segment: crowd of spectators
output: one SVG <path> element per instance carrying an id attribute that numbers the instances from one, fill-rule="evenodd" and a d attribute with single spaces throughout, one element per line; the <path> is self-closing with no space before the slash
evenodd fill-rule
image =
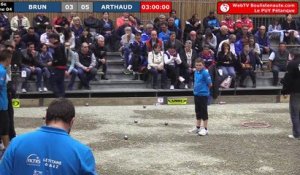
<path id="1" fill-rule="evenodd" d="M 101 19 L 96 18 L 92 12 L 84 20 L 72 12 L 69 17 L 60 15 L 51 20 L 44 14 L 38 14 L 30 21 L 24 14 L 20 13 L 10 19 L 4 14 L 0 12 L 0 49 L 11 47 L 14 52 L 12 63 L 12 68 L 21 72 L 23 79 L 21 92 L 26 93 L 28 89 L 28 80 L 33 79 L 32 75 L 35 75 L 37 91 L 41 92 L 46 91 L 50 88 L 62 96 L 64 93 L 63 87 L 55 87 L 53 79 L 58 83 L 65 79 L 56 77 L 63 76 L 70 79 L 67 89 L 72 90 L 77 88 L 91 89 L 89 81 L 98 81 L 97 74 L 103 80 L 107 80 L 107 51 L 121 51 L 124 62 L 124 74 L 134 74 L 133 79 L 137 79 L 137 74 L 143 74 L 143 80 L 149 78 L 148 74 L 152 76 L 153 88 L 168 88 L 172 89 L 181 88 L 191 88 L 194 68 L 194 62 L 196 58 L 203 58 L 206 67 L 216 80 L 222 81 L 229 76 L 235 79 L 237 74 L 241 75 L 239 86 L 244 87 L 244 78 L 249 75 L 253 82 L 253 87 L 256 87 L 255 69 L 262 64 L 262 55 L 269 55 L 269 64 L 274 76 L 273 86 L 278 85 L 278 71 L 285 71 L 289 53 L 285 45 L 300 45 L 300 18 L 295 18 L 291 15 L 286 15 L 284 20 L 274 19 L 271 24 L 263 24 L 255 28 L 252 20 L 246 15 L 242 15 L 236 21 L 229 15 L 224 16 L 224 20 L 219 20 L 213 11 L 209 12 L 208 16 L 202 20 L 194 13 L 191 18 L 184 22 L 177 16 L 176 11 L 172 10 L 168 16 L 161 14 L 155 20 L 146 22 L 129 13 L 124 13 L 115 20 L 110 19 L 109 13 L 104 12 Z M 275 39 L 280 42 L 278 51 L 271 48 L 270 40 Z M 81 80 L 78 88 L 73 86 L 77 76 Z M 166 86 L 168 77 L 171 83 L 169 87 Z M 158 77 L 161 73 L 161 82 L 159 87 Z"/>

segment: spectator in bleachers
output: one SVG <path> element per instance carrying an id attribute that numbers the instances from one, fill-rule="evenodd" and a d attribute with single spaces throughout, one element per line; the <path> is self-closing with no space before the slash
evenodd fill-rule
<path id="1" fill-rule="evenodd" d="M 204 31 L 206 31 L 208 28 L 211 29 L 212 32 L 215 33 L 219 30 L 220 26 L 219 20 L 215 17 L 215 13 L 214 11 L 210 11 L 209 14 L 209 16 L 205 17 L 203 20 Z"/>
<path id="2" fill-rule="evenodd" d="M 64 16 L 58 15 L 57 17 L 53 18 L 52 22 L 55 28 L 63 27 L 66 28 L 66 26 L 70 26 L 70 23 L 68 19 Z"/>
<path id="3" fill-rule="evenodd" d="M 52 22 L 54 26 L 59 33 L 61 32 L 60 30 L 61 28 L 65 28 L 70 26 L 70 22 L 68 20 L 65 16 L 58 15 L 58 16 L 54 18 Z"/>
<path id="4" fill-rule="evenodd" d="M 170 39 L 166 42 L 165 43 L 165 49 L 168 50 L 168 48 L 173 47 L 175 48 L 178 53 L 181 53 L 184 47 L 184 46 L 180 40 L 176 39 L 176 33 L 174 32 L 170 32 Z"/>
<path id="5" fill-rule="evenodd" d="M 49 37 L 49 42 L 48 46 L 51 47 L 52 51 L 52 58 L 53 58 L 51 70 L 51 81 L 52 89 L 56 97 L 64 97 L 65 95 L 65 88 L 64 84 L 65 72 L 67 69 L 67 63 L 68 59 L 66 56 L 65 49 L 64 45 L 60 42 L 60 36 L 56 33 L 51 33 Z"/>
<path id="6" fill-rule="evenodd" d="M 169 18 L 173 18 L 174 20 L 175 25 L 177 28 L 177 29 L 181 30 L 181 21 L 176 15 L 176 10 L 172 9 L 174 10 L 171 10 L 170 14 L 169 12 Z"/>
<path id="7" fill-rule="evenodd" d="M 224 40 L 219 44 L 217 53 L 221 51 L 222 46 L 224 42 L 227 42 L 230 46 L 230 50 L 236 57 L 237 55 L 235 49 L 236 35 L 232 34 L 230 34 L 228 39 L 226 40 Z"/>
<path id="8" fill-rule="evenodd" d="M 97 64 L 96 65 L 96 69 L 99 70 L 102 65 L 102 72 L 101 79 L 106 80 L 108 80 L 107 76 L 106 78 L 107 70 L 107 49 L 105 47 L 105 38 L 101 35 L 99 35 L 96 40 L 96 43 L 92 45 L 91 50 L 94 54 L 96 59 Z"/>
<path id="9" fill-rule="evenodd" d="M 11 47 L 11 49 L 13 52 L 13 56 L 11 62 L 12 70 L 15 71 L 20 71 L 22 66 L 21 67 L 22 61 L 21 63 L 22 59 L 22 54 L 21 50 L 24 48 L 20 49 L 19 50 L 16 46 L 15 42 L 14 41 L 10 41 L 9 43 L 9 47 Z M 16 91 L 17 87 L 17 82 L 14 82 L 15 84 L 14 90 L 15 89 Z M 13 79 L 12 81 L 14 81 Z"/>
<path id="10" fill-rule="evenodd" d="M 164 89 L 166 85 L 167 76 L 166 75 L 166 71 L 164 67 L 164 53 L 162 50 L 160 45 L 159 44 L 155 44 L 151 47 L 154 49 L 151 49 L 148 53 L 148 65 L 147 67 L 149 71 L 153 78 L 153 83 L 152 85 L 153 89 L 158 89 L 158 74 L 161 74 L 161 88 Z"/>
<path id="11" fill-rule="evenodd" d="M 215 35 L 214 35 L 210 29 L 208 29 L 205 31 L 205 35 L 203 35 L 203 39 L 202 48 L 205 45 L 209 46 L 209 48 L 215 52 L 216 51 L 217 43 L 217 39 Z"/>
<path id="12" fill-rule="evenodd" d="M 287 64 L 289 57 L 289 53 L 287 49 L 286 48 L 286 43 L 282 42 L 283 43 L 280 43 L 278 47 L 278 51 L 273 51 L 269 57 L 269 66 L 272 70 L 273 74 L 273 86 L 277 86 L 279 81 L 279 72 L 281 71 L 285 72 L 287 68 Z"/>
<path id="13" fill-rule="evenodd" d="M 77 50 L 79 49 L 80 51 L 81 44 L 84 42 L 89 43 L 87 44 L 92 45 L 94 41 L 93 42 L 93 37 L 91 33 L 90 32 L 89 28 L 84 28 L 83 32 L 80 37 L 79 40 L 79 44 L 76 49 Z"/>
<path id="14" fill-rule="evenodd" d="M 180 70 L 180 64 L 182 64 L 179 53 L 178 54 L 176 50 L 174 47 L 170 47 L 164 54 L 164 66 L 167 73 L 167 76 L 171 79 L 171 83 L 170 88 L 172 90 L 174 89 L 179 87 L 178 85 L 179 85 L 178 81 Z"/>
<path id="15" fill-rule="evenodd" d="M 193 14 L 192 17 L 185 22 L 185 26 L 184 30 L 183 39 L 185 41 L 189 39 L 190 32 L 193 31 L 198 32 L 196 31 L 201 31 L 201 20 L 198 19 L 198 14 Z"/>
<path id="16" fill-rule="evenodd" d="M 43 86 L 42 90 L 45 92 L 49 90 L 46 88 L 50 86 L 49 82 L 51 74 L 50 73 L 50 67 L 52 64 L 53 59 L 52 56 L 51 52 L 49 50 L 47 45 L 46 44 L 42 44 L 39 55 L 39 61 L 41 70 L 42 68 L 43 82 Z"/>
<path id="17" fill-rule="evenodd" d="M 235 28 L 236 32 L 240 32 L 244 26 L 246 26 L 248 31 L 248 33 L 252 33 L 253 29 L 253 24 L 252 20 L 248 17 L 248 15 L 243 14 L 240 19 L 237 19 L 235 23 Z"/>
<path id="18" fill-rule="evenodd" d="M 140 19 L 133 14 L 129 14 L 129 18 L 128 16 L 130 23 L 130 24 L 134 29 L 135 33 L 134 34 L 138 32 L 140 33 L 144 32 L 142 30 L 143 26 Z"/>
<path id="19" fill-rule="evenodd" d="M 100 29 L 99 33 L 103 36 L 104 36 L 105 40 L 105 44 L 107 45 L 110 50 L 115 51 L 117 47 L 116 46 L 117 39 L 114 35 L 114 25 L 112 20 L 110 19 L 109 18 L 109 13 L 107 12 L 103 12 L 102 19 L 99 20 L 99 29 Z"/>
<path id="20" fill-rule="evenodd" d="M 151 30 L 151 37 L 146 43 L 147 52 L 151 52 L 153 50 L 153 46 L 155 45 L 159 45 L 160 47 L 160 49 L 164 50 L 164 45 L 163 41 L 159 39 L 157 35 L 157 31 L 153 30 L 152 32 Z"/>
<path id="21" fill-rule="evenodd" d="M 243 50 L 243 44 L 245 43 L 249 43 L 249 37 L 247 36 L 243 36 L 243 38 L 240 38 L 242 39 L 236 41 L 234 45 L 235 45 L 235 49 L 236 55 L 239 55 Z"/>
<path id="22" fill-rule="evenodd" d="M 255 40 L 255 38 L 252 34 L 249 38 L 249 46 L 252 53 L 253 51 L 256 55 L 260 56 L 258 55 L 261 55 L 261 51 L 259 45 Z"/>
<path id="23" fill-rule="evenodd" d="M 158 36 L 160 40 L 161 39 L 164 43 L 167 42 L 170 38 L 170 30 L 169 32 L 167 23 L 161 23 L 160 30 L 161 31 Z"/>
<path id="24" fill-rule="evenodd" d="M 129 13 L 127 12 L 125 12 L 121 15 L 123 16 L 118 17 L 116 20 L 116 28 L 118 28 L 125 24 L 126 23 L 128 23 L 131 27 L 132 23 L 129 19 Z M 125 20 L 128 19 L 128 21 Z"/>
<path id="25" fill-rule="evenodd" d="M 279 37 L 280 42 L 283 42 L 284 38 L 284 32 L 281 27 L 281 24 L 279 23 L 279 19 L 274 19 L 272 23 L 272 24 L 269 25 L 267 35 L 268 33 L 269 39 L 270 39 L 274 38 Z"/>
<path id="26" fill-rule="evenodd" d="M 32 24 L 33 22 L 33 26 L 37 34 L 40 36 L 44 33 L 45 33 L 46 29 L 47 26 L 50 25 L 50 21 L 49 18 L 42 13 L 38 13 L 33 19 Z"/>
<path id="27" fill-rule="evenodd" d="M 16 46 L 15 49 L 17 50 L 21 50 L 26 49 L 26 44 L 23 42 L 20 34 L 16 32 L 16 33 L 13 34 L 13 41 L 14 41 Z"/>
<path id="28" fill-rule="evenodd" d="M 215 58 L 213 50 L 211 50 L 208 46 L 204 46 L 203 49 L 203 50 L 199 55 L 199 57 L 203 59 L 204 63 L 204 65 L 209 72 L 212 77 L 213 74 L 214 69 L 215 71 L 215 67 L 216 61 L 215 63 Z"/>
<path id="29" fill-rule="evenodd" d="M 36 83 L 37 89 L 40 93 L 41 92 L 43 91 L 41 82 L 42 80 L 42 73 L 41 66 L 39 62 L 39 55 L 37 51 L 36 52 L 34 43 L 29 42 L 27 45 L 27 49 L 22 50 L 22 71 L 24 71 L 26 72 L 26 76 L 23 83 L 22 84 L 22 90 L 21 88 L 22 93 L 26 93 L 28 90 L 27 83 L 29 79 L 30 79 L 32 74 L 36 74 L 37 76 Z"/>
<path id="30" fill-rule="evenodd" d="M 33 27 L 29 27 L 28 31 L 24 36 L 23 34 L 22 40 L 25 44 L 29 43 L 29 42 L 34 44 L 36 49 L 37 47 L 39 50 L 40 46 L 40 38 L 39 36 L 35 31 Z"/>
<path id="31" fill-rule="evenodd" d="M 10 24 L 11 26 L 11 30 L 14 32 L 19 32 L 21 36 L 22 36 L 27 33 L 28 28 L 29 30 L 30 24 L 30 23 L 27 17 L 25 17 L 22 13 L 18 13 L 16 16 L 12 17 Z"/>
<path id="32" fill-rule="evenodd" d="M 230 51 L 230 46 L 228 43 L 224 42 L 221 47 L 221 51 L 217 54 L 217 64 L 218 68 L 222 70 L 222 75 L 220 76 L 224 77 L 224 79 L 228 77 L 229 76 L 231 76 L 233 79 L 234 80 L 236 76 L 235 66 L 237 65 L 237 59 L 235 55 Z"/>
<path id="33" fill-rule="evenodd" d="M 285 36 L 284 41 L 288 44 L 293 44 L 291 45 L 298 44 L 298 39 L 300 38 L 299 33 L 296 29 L 297 28 L 295 20 L 293 20 L 293 18 L 291 14 L 287 14 L 289 15 L 286 15 L 286 21 L 285 19 L 282 25 L 282 29 L 285 30 Z"/>
<path id="34" fill-rule="evenodd" d="M 129 45 L 134 42 L 135 38 L 135 36 L 132 32 L 132 28 L 128 26 L 123 30 L 125 30 L 125 34 L 121 37 L 121 46 L 119 50 L 123 53 L 125 62 L 125 67 L 127 68 L 129 64 L 129 56 L 130 52 Z"/>
<path id="35" fill-rule="evenodd" d="M 138 74 L 136 73 L 146 73 L 147 71 L 147 55 L 146 46 L 141 40 L 141 35 L 142 34 L 138 33 L 135 36 L 135 40 L 132 44 L 131 42 L 129 47 L 130 51 L 130 58 L 129 65 L 127 68 L 127 70 L 131 71 L 132 69 L 134 77 L 133 80 L 137 80 L 138 78 Z"/>
<path id="36" fill-rule="evenodd" d="M 249 30 L 248 25 L 247 27 L 246 25 L 242 27 L 241 30 L 238 30 L 236 35 L 237 41 L 243 38 L 244 37 L 249 37 L 251 35 L 251 31 L 250 33 Z"/>
<path id="37" fill-rule="evenodd" d="M 218 48 L 220 43 L 224 40 L 227 40 L 229 37 L 228 29 L 227 26 L 224 25 L 220 27 L 220 32 L 216 34 L 217 44 L 216 48 Z"/>
<path id="38" fill-rule="evenodd" d="M 182 33 L 180 29 L 174 24 L 176 24 L 173 17 L 169 17 L 171 18 L 168 18 L 168 26 L 167 26 L 169 31 L 177 33 L 176 34 L 176 39 L 181 40 Z"/>
<path id="39" fill-rule="evenodd" d="M 151 37 L 151 31 L 152 31 L 154 27 L 153 28 L 153 24 L 149 23 L 147 24 L 146 25 L 146 30 L 142 33 L 141 38 L 142 42 L 145 43 L 147 42 L 145 41 L 148 41 Z"/>
<path id="40" fill-rule="evenodd" d="M 81 49 L 78 53 L 79 62 L 76 62 L 76 66 L 78 71 L 78 75 L 80 79 L 81 83 L 79 89 L 83 88 L 82 87 L 88 90 L 92 89 L 91 88 L 90 85 L 90 81 L 94 79 L 97 73 L 96 64 L 96 60 L 95 56 L 89 49 L 89 44 L 85 42 L 81 44 Z"/>
<path id="41" fill-rule="evenodd" d="M 235 33 L 235 21 L 233 20 L 231 15 L 229 14 L 225 15 L 225 16 L 224 20 L 222 20 L 220 25 L 223 26 L 223 25 L 227 27 L 229 32 L 229 34 L 231 34 Z"/>
<path id="42" fill-rule="evenodd" d="M 9 20 L 7 16 L 5 14 L 1 13 L 0 14 L 0 34 L 2 37 L 2 38 L 4 41 L 9 39 L 11 34 L 12 34 L 12 32 Z"/>
<path id="43" fill-rule="evenodd" d="M 98 30 L 99 32 L 99 21 L 94 15 L 94 13 L 89 13 L 88 17 L 84 19 L 84 26 L 88 28 L 90 33 L 92 34 L 93 37 L 95 35 Z"/>
<path id="44" fill-rule="evenodd" d="M 71 27 L 70 28 L 73 32 L 74 33 L 76 46 L 74 47 L 79 46 L 81 45 L 79 44 L 81 44 L 79 40 L 81 35 L 82 34 L 84 29 L 80 18 L 77 15 L 75 18 L 74 16 L 71 23 Z"/>
<path id="45" fill-rule="evenodd" d="M 40 43 L 43 44 L 45 43 L 46 44 L 50 43 L 49 42 L 49 35 L 53 33 L 53 29 L 51 25 L 48 25 L 46 28 L 45 34 L 44 32 L 40 37 Z"/>
<path id="46" fill-rule="evenodd" d="M 259 27 L 259 31 L 255 34 L 255 38 L 257 42 L 258 43 L 262 54 L 269 54 L 271 50 L 270 46 L 270 42 L 266 32 L 266 27 L 262 25 L 262 26 Z"/>
<path id="47" fill-rule="evenodd" d="M 129 19 L 130 18 L 125 18 L 124 20 L 124 24 L 117 29 L 116 33 L 119 40 L 121 40 L 121 38 L 125 33 L 125 28 L 129 27 L 130 28 L 131 28 L 132 33 L 135 34 L 136 32 L 134 28 L 134 27 L 131 26 L 129 22 L 130 22 Z"/>
<path id="48" fill-rule="evenodd" d="M 182 61 L 182 64 L 179 64 L 182 66 L 180 74 L 185 80 L 184 81 L 185 84 L 184 88 L 187 89 L 189 88 L 189 85 L 191 82 L 194 70 L 195 65 L 195 61 L 198 57 L 198 56 L 197 52 L 193 49 L 192 48 L 192 42 L 191 40 L 187 40 L 185 43 L 184 48 L 180 54 L 180 57 Z"/>
<path id="49" fill-rule="evenodd" d="M 189 40 L 193 41 L 192 42 L 192 49 L 194 49 L 197 53 L 198 55 L 201 52 L 203 47 L 202 48 L 203 40 L 204 40 L 202 35 L 200 34 L 202 33 L 198 33 L 195 31 L 191 31 L 189 35 Z"/>
<path id="50" fill-rule="evenodd" d="M 65 45 L 65 53 L 67 60 L 67 69 L 65 71 L 65 75 L 66 77 L 70 77 L 70 81 L 68 85 L 68 90 L 72 91 L 73 89 L 74 83 L 76 78 L 78 74 L 78 70 L 75 67 L 76 63 L 78 60 L 78 54 L 74 51 L 72 51 L 70 47 L 70 43 L 66 42 L 65 41 L 64 47 Z"/>
<path id="51" fill-rule="evenodd" d="M 63 36 L 63 40 L 62 38 L 63 42 L 62 43 L 64 44 L 66 42 L 70 43 L 70 48 L 73 50 L 75 50 L 76 43 L 75 42 L 75 37 L 74 33 L 70 28 L 66 28 L 64 31 Z"/>
<path id="52" fill-rule="evenodd" d="M 167 21 L 167 19 L 165 15 L 162 14 L 160 15 L 156 18 L 154 20 L 154 28 L 159 34 L 161 31 L 160 32 L 161 28 L 160 27 L 162 23 L 166 23 Z"/>
<path id="53" fill-rule="evenodd" d="M 68 20 L 70 24 L 71 27 L 73 24 L 73 20 L 75 17 L 79 17 L 76 13 L 72 12 L 69 14 Z"/>
<path id="54" fill-rule="evenodd" d="M 243 51 L 239 56 L 240 68 L 241 74 L 240 83 L 240 87 L 247 87 L 244 85 L 244 81 L 248 75 L 251 79 L 252 80 L 253 86 L 251 87 L 255 88 L 256 86 L 256 79 L 255 66 L 258 64 L 260 64 L 260 60 L 257 54 L 252 51 L 249 45 L 249 43 L 245 43 L 243 47 Z"/>

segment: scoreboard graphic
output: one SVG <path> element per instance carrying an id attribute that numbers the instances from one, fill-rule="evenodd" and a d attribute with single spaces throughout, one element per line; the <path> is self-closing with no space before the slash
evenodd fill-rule
<path id="1" fill-rule="evenodd" d="M 150 2 L 132 2 L 128 1 L 112 2 L 99 1 L 95 2 L 0 2 L 0 12 L 5 12 L 28 13 L 45 13 L 76 12 L 127 12 L 131 13 L 135 12 L 146 13 L 169 13 L 172 9 L 172 2 L 160 2 L 156 1 Z"/>

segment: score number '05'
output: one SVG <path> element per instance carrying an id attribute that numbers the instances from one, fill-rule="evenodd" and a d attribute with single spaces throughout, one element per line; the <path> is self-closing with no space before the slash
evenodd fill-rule
<path id="1" fill-rule="evenodd" d="M 167 13 L 171 12 L 172 8 L 172 2 L 141 2 L 140 5 L 140 12 L 143 13 Z"/>

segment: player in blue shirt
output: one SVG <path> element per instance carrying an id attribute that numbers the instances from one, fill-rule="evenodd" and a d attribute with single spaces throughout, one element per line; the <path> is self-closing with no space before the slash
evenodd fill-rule
<path id="1" fill-rule="evenodd" d="M 47 174 L 54 175 L 97 175 L 94 158 L 91 149 L 85 145 L 74 139 L 69 135 L 74 121 L 75 111 L 73 104 L 67 99 L 60 98 L 53 101 L 48 107 L 46 115 L 46 126 L 42 126 L 42 127 L 33 132 L 18 136 L 13 140 L 4 154 L 4 156 L 0 163 L 0 175 L 9 175 L 34 174 L 43 175 Z"/>
<path id="2" fill-rule="evenodd" d="M 197 59 L 196 58 L 195 63 L 194 82 L 194 100 L 195 104 L 196 120 L 196 127 L 189 132 L 196 133 L 203 136 L 208 134 L 207 126 L 208 124 L 208 112 L 207 108 L 208 104 L 208 96 L 210 95 L 210 91 L 209 88 L 212 87 L 212 81 L 209 73 L 207 69 L 205 69 L 205 65 L 203 60 L 201 59 Z M 199 128 L 201 127 L 201 121 L 203 121 L 203 128 Z"/>
<path id="3" fill-rule="evenodd" d="M 8 50 L 5 49 L 0 52 L 0 133 L 1 139 L 3 142 L 5 148 L 8 146 L 9 142 L 9 122 L 8 105 L 7 86 L 7 74 L 6 67 L 8 67 L 10 65 L 12 57 L 12 52 Z"/>

